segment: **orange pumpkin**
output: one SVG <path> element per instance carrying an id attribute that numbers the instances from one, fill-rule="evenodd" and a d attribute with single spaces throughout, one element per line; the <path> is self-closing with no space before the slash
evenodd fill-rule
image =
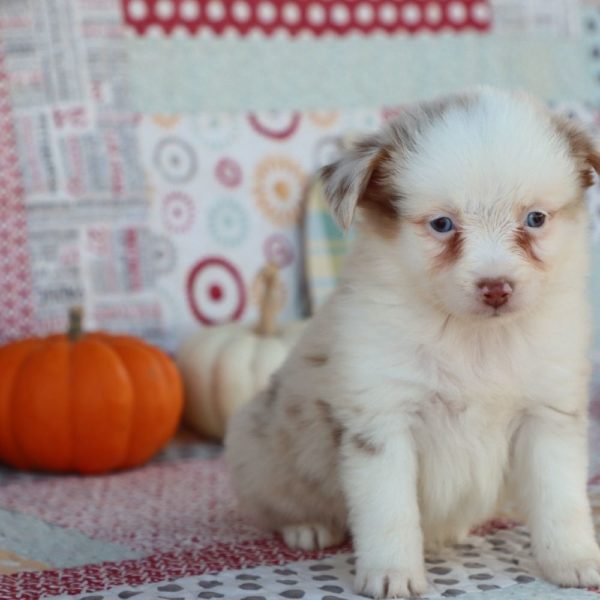
<path id="1" fill-rule="evenodd" d="M 172 436 L 179 422 L 183 402 L 180 376 L 173 363 L 164 353 L 134 337 L 97 332 L 84 334 L 81 327 L 82 315 L 81 310 L 75 309 L 70 312 L 70 325 L 68 335 L 53 335 L 46 338 L 34 338 L 12 343 L 0 348 L 0 460 L 18 468 L 90 474 L 139 465 L 151 458 Z"/>

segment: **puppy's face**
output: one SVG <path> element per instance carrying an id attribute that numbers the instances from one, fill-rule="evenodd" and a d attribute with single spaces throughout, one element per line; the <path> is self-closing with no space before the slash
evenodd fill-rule
<path id="1" fill-rule="evenodd" d="M 366 233 L 388 239 L 386 260 L 399 261 L 423 295 L 449 315 L 468 317 L 497 317 L 533 308 L 544 296 L 555 272 L 575 267 L 565 263 L 565 247 L 584 234 L 585 222 L 584 189 L 592 183 L 591 169 L 599 170 L 600 160 L 588 135 L 572 124 L 555 117 L 526 97 L 486 90 L 471 96 L 457 97 L 408 109 L 379 134 L 361 141 L 340 160 L 322 171 L 326 195 L 340 224 L 348 228 L 357 205 L 361 210 Z"/>

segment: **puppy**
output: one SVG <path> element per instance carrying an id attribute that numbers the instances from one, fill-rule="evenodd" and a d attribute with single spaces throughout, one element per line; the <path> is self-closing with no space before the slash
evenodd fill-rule
<path id="1" fill-rule="evenodd" d="M 241 508 L 265 527 L 279 531 L 289 546 L 310 550 L 340 543 L 350 531 L 357 556 L 356 591 L 379 598 L 412 596 L 427 592 L 423 548 L 462 540 L 472 527 L 493 516 L 500 500 L 510 493 L 516 499 L 531 531 L 533 552 L 545 576 L 554 583 L 571 586 L 600 586 L 600 559 L 586 494 L 587 454 L 586 421 L 590 319 L 586 291 L 588 227 L 583 192 L 600 168 L 600 155 L 586 133 L 524 95 L 483 89 L 407 108 L 377 134 L 366 137 L 321 173 L 330 208 L 342 227 L 348 228 L 357 214 L 357 234 L 337 290 L 309 324 L 307 330 L 267 389 L 234 416 L 227 437 L 227 455 Z"/>

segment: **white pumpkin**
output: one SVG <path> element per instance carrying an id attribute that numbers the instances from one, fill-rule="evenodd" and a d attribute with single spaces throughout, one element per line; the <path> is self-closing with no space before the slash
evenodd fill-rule
<path id="1" fill-rule="evenodd" d="M 233 413 L 267 385 L 271 376 L 281 365 L 304 328 L 306 321 L 298 321 L 281 326 L 277 325 L 277 315 L 281 302 L 279 293 L 281 289 L 277 268 L 273 265 L 268 265 L 259 273 L 258 281 L 262 287 L 259 323 L 255 326 L 233 323 L 211 327 L 200 331 L 184 341 L 177 355 L 177 361 L 183 380 L 185 392 L 184 421 L 200 434 L 213 438 L 223 439 L 227 423 Z"/>

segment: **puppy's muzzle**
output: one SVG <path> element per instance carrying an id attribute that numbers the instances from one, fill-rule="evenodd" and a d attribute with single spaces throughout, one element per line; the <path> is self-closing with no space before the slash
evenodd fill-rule
<path id="1" fill-rule="evenodd" d="M 494 308 L 500 307 L 508 302 L 513 292 L 514 284 L 508 280 L 499 278 L 497 279 L 482 279 L 476 283 L 480 292 L 481 300 L 486 304 Z"/>

